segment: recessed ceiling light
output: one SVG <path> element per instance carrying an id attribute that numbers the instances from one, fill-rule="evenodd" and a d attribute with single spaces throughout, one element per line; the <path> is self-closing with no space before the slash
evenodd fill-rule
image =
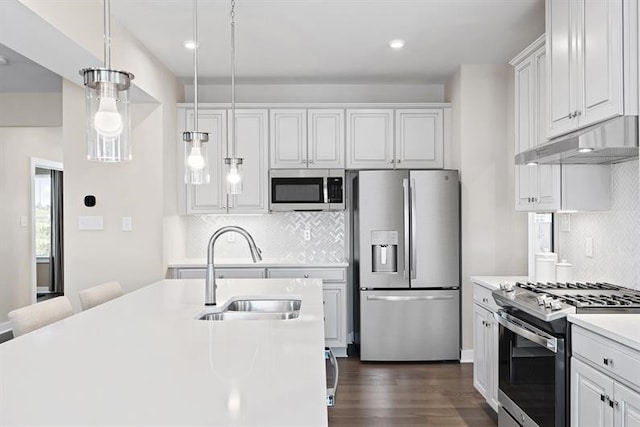
<path id="1" fill-rule="evenodd" d="M 183 43 L 183 46 L 188 49 L 194 50 L 197 46 L 196 42 L 192 40 L 188 40 Z"/>
<path id="2" fill-rule="evenodd" d="M 588 153 L 594 151 L 594 149 L 593 148 L 589 148 L 585 147 L 586 148 L 579 148 L 578 151 L 580 153 Z"/>
<path id="3" fill-rule="evenodd" d="M 0 65 L 7 65 L 9 63 L 8 59 L 2 56 L 0 56 Z"/>
<path id="4" fill-rule="evenodd" d="M 400 49 L 404 47 L 405 43 L 405 41 L 400 39 L 394 39 L 389 42 L 389 46 L 394 49 Z"/>

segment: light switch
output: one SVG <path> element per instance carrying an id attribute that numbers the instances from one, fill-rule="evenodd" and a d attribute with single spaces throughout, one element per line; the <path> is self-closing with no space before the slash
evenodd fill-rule
<path id="1" fill-rule="evenodd" d="M 103 216 L 79 216 L 78 221 L 78 226 L 79 230 L 88 231 L 95 231 L 104 229 Z"/>
<path id="2" fill-rule="evenodd" d="M 570 232 L 571 230 L 571 216 L 568 214 L 563 214 L 561 215 L 560 216 L 560 232 Z"/>
<path id="3" fill-rule="evenodd" d="M 586 237 L 585 253 L 586 257 L 588 257 L 592 258 L 593 256 L 593 238 L 591 237 Z"/>
<path id="4" fill-rule="evenodd" d="M 311 240 L 311 233 L 309 229 L 305 229 L 303 233 L 304 240 L 307 241 Z"/>
<path id="5" fill-rule="evenodd" d="M 122 231 L 124 231 L 128 232 L 132 231 L 132 217 L 128 216 L 124 217 L 122 217 Z"/>
<path id="6" fill-rule="evenodd" d="M 26 216 L 20 216 L 20 227 L 28 227 L 28 217 Z"/>

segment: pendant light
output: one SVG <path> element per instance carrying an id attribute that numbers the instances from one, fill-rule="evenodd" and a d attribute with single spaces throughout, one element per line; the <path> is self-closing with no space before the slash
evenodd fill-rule
<path id="1" fill-rule="evenodd" d="M 210 177 L 208 161 L 207 148 L 209 137 L 208 132 L 198 132 L 198 125 L 199 118 L 198 109 L 198 52 L 199 48 L 198 41 L 197 18 L 197 0 L 193 0 L 193 6 L 194 16 L 193 18 L 194 38 L 194 116 L 193 131 L 187 131 L 183 132 L 183 138 L 185 150 L 184 154 L 185 162 L 185 181 L 187 184 L 198 185 L 210 183 Z"/>
<path id="2" fill-rule="evenodd" d="M 243 190 L 242 173 L 242 169 L 243 159 L 237 156 L 236 134 L 237 132 L 235 108 L 235 0 L 231 0 L 231 11 L 230 15 L 231 29 L 231 108 L 232 112 L 231 125 L 231 143 L 229 147 L 229 138 L 227 141 L 227 156 L 224 160 L 226 169 L 227 190 L 228 194 L 234 195 L 241 194 Z"/>
<path id="3" fill-rule="evenodd" d="M 129 87 L 134 75 L 129 72 L 111 69 L 110 0 L 103 0 L 104 16 L 104 68 L 86 68 L 79 71 L 84 78 L 87 122 L 86 128 L 87 156 L 88 160 L 107 162 L 118 162 L 131 160 L 129 98 Z"/>

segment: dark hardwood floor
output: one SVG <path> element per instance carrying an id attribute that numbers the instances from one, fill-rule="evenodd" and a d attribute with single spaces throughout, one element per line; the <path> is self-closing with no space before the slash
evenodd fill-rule
<path id="1" fill-rule="evenodd" d="M 444 363 L 363 363 L 357 357 L 339 358 L 340 375 L 335 407 L 329 408 L 329 426 L 456 426 L 497 427 L 497 415 L 486 403 L 484 399 L 473 387 L 472 364 Z"/>

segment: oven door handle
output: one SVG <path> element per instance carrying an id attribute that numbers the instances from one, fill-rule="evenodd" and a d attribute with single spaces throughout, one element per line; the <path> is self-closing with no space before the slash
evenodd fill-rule
<path id="1" fill-rule="evenodd" d="M 550 335 L 519 320 L 503 311 L 499 311 L 493 314 L 498 323 L 513 332 L 533 342 L 546 348 L 554 353 L 557 353 L 557 339 Z"/>

